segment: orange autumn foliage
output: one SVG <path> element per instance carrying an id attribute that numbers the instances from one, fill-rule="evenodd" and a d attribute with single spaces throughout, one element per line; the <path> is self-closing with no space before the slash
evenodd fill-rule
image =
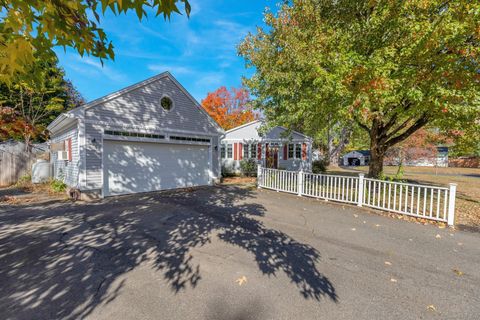
<path id="1" fill-rule="evenodd" d="M 252 121 L 259 117 L 253 111 L 250 106 L 250 99 L 249 92 L 244 88 L 233 88 L 229 91 L 224 85 L 213 92 L 209 93 L 205 99 L 203 99 L 201 103 L 203 107 L 208 113 L 225 131 Z"/>

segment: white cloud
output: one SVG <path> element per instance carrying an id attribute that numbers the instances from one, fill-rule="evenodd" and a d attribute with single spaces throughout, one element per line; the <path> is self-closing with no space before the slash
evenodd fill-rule
<path id="1" fill-rule="evenodd" d="M 110 80 L 116 82 L 125 82 L 128 78 L 125 74 L 118 71 L 108 66 L 104 63 L 102 67 L 100 60 L 89 57 L 81 57 L 75 54 L 73 61 L 70 63 L 66 63 L 73 69 L 77 71 L 85 74 L 92 75 L 104 76 Z M 82 66 L 77 65 L 80 63 Z"/>

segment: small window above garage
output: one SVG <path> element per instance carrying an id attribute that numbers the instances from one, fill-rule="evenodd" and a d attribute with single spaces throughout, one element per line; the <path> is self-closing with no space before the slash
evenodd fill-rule
<path id="1" fill-rule="evenodd" d="M 158 139 L 165 139 L 164 135 L 153 134 L 147 133 L 133 132 L 121 131 L 105 130 L 103 134 L 116 136 L 133 137 L 143 138 Z"/>
<path id="2" fill-rule="evenodd" d="M 210 139 L 208 138 L 189 137 L 187 136 L 170 136 L 170 140 L 185 141 L 200 142 L 209 143 L 210 141 Z"/>

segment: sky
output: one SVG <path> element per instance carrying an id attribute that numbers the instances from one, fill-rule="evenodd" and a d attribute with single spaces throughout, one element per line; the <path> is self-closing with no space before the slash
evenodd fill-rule
<path id="1" fill-rule="evenodd" d="M 162 16 L 156 17 L 152 14 L 140 22 L 134 13 L 117 16 L 108 13 L 103 19 L 101 25 L 114 45 L 115 61 L 106 61 L 102 67 L 99 58 L 86 56 L 82 57 L 72 49 L 56 49 L 61 65 L 66 70 L 66 75 L 86 99 L 90 101 L 116 91 L 165 71 L 170 71 L 191 94 L 200 102 L 208 94 L 221 86 L 236 87 L 241 86 L 241 77 L 251 75 L 253 70 L 245 68 L 245 60 L 237 55 L 236 47 L 249 32 L 254 33 L 257 26 L 263 26 L 263 14 L 265 7 L 276 8 L 276 0 L 247 0 L 243 1 L 227 0 L 190 0 L 192 11 L 190 18 L 183 15 L 173 14 L 170 21 L 165 21 Z"/>

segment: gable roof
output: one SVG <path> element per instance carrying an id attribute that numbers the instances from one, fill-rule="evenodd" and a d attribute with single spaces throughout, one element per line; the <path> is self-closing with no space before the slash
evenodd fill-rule
<path id="1" fill-rule="evenodd" d="M 225 130 L 225 134 L 227 134 L 246 127 L 258 124 L 262 124 L 264 121 L 260 119 L 259 120 L 255 120 L 244 124 L 226 131 Z M 311 139 L 311 138 L 297 131 L 292 130 L 291 133 L 294 134 L 299 135 L 307 139 Z M 270 131 L 274 130 L 276 128 L 280 128 L 286 131 L 288 131 L 288 129 L 286 127 L 282 126 L 276 126 L 272 128 L 271 129 Z"/>
<path id="2" fill-rule="evenodd" d="M 258 123 L 260 123 L 263 121 L 259 120 L 255 120 L 244 124 L 228 130 L 226 131 L 225 132 L 225 133 L 229 133 L 245 127 Z"/>
<path id="3" fill-rule="evenodd" d="M 200 104 L 178 81 L 169 71 L 164 72 L 124 88 L 91 101 L 83 105 L 64 113 L 63 113 L 48 126 L 47 129 L 51 130 L 51 126 L 59 124 L 56 120 L 62 117 L 68 116 L 66 117 L 73 118 L 71 117 L 77 118 L 83 116 L 85 110 L 89 109 L 135 90 L 154 82 L 163 78 L 168 78 L 188 97 L 199 110 L 201 112 L 204 114 L 219 133 L 224 133 L 224 131 L 221 127 L 208 113 Z"/>

